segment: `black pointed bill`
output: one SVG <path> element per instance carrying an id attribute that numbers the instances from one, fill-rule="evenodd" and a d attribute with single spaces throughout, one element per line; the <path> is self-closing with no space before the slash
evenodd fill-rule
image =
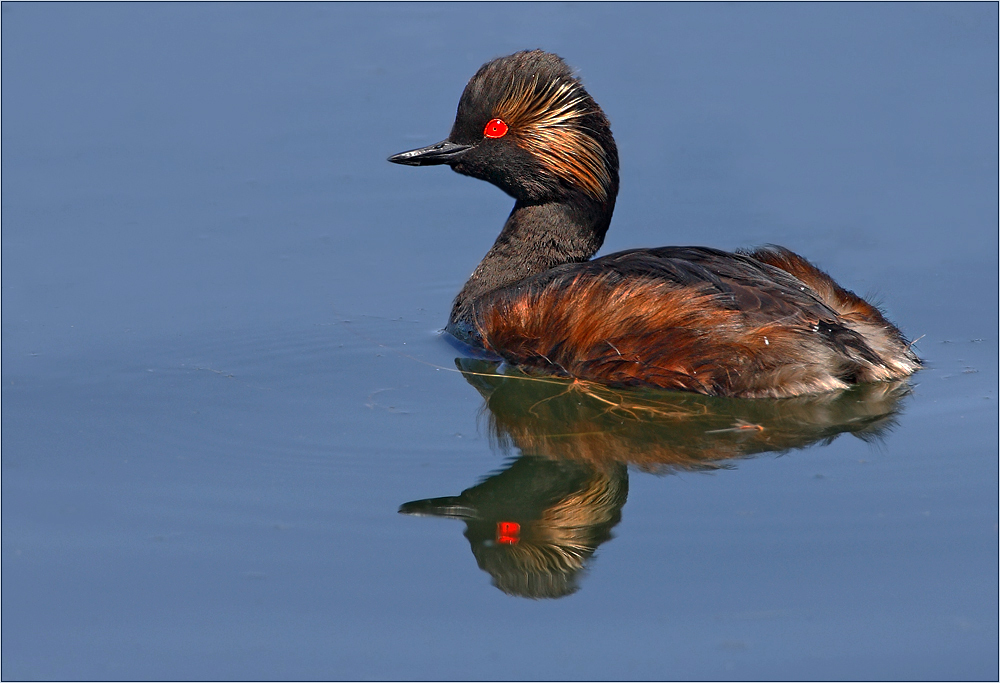
<path id="1" fill-rule="evenodd" d="M 477 517 L 476 509 L 463 503 L 461 497 L 457 496 L 412 501 L 404 504 L 399 509 L 400 514 L 466 519 L 471 519 Z"/>
<path id="2" fill-rule="evenodd" d="M 389 157 L 388 161 L 399 164 L 415 166 L 448 164 L 459 159 L 471 146 L 454 143 L 446 140 L 430 146 L 400 153 Z"/>

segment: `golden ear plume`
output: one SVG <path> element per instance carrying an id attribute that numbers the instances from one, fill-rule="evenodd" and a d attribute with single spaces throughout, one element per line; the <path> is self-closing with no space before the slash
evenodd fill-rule
<path id="1" fill-rule="evenodd" d="M 607 188 L 611 181 L 604 149 L 582 124 L 582 120 L 590 112 L 587 106 L 588 97 L 574 81 L 553 81 L 541 87 L 535 73 L 528 79 L 513 79 L 508 94 L 495 106 L 494 115 L 505 122 L 520 146 L 540 160 L 542 166 L 554 175 L 572 184 L 580 186 L 591 197 L 602 202 L 607 200 Z"/>

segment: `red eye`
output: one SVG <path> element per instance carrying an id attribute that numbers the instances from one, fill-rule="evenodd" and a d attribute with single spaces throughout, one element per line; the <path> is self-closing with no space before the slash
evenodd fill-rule
<path id="1" fill-rule="evenodd" d="M 502 521 L 497 523 L 496 536 L 496 542 L 501 544 L 512 545 L 516 545 L 519 541 L 521 527 L 519 523 L 515 522 Z"/>
<path id="2" fill-rule="evenodd" d="M 504 136 L 508 132 L 508 127 L 506 123 L 500 119 L 493 119 L 487 123 L 484 132 L 484 136 L 490 138 L 499 138 Z"/>

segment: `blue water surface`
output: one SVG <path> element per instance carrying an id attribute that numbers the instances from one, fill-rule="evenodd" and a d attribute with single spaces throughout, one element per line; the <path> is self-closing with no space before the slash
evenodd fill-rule
<path id="1" fill-rule="evenodd" d="M 996 4 L 523 4 L 7 3 L 2 4 L 2 675 L 5 680 L 280 679 L 995 679 L 998 675 L 998 12 Z M 906 386 L 800 403 L 730 402 L 533 386 L 461 357 L 439 334 L 455 294 L 492 242 L 512 204 L 499 189 L 443 169 L 413 169 L 385 163 L 388 155 L 445 138 L 464 83 L 489 58 L 536 46 L 566 57 L 608 114 L 620 149 L 622 189 L 604 253 L 642 245 L 699 244 L 729 249 L 776 242 L 804 254 L 856 292 L 875 296 L 928 363 Z M 513 563 L 515 548 L 539 549 L 536 565 Z M 520 530 L 506 541 L 495 524 L 517 519 Z"/>

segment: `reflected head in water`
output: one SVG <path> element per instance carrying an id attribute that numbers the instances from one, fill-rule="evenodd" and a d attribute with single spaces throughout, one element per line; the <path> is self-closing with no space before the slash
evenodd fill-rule
<path id="1" fill-rule="evenodd" d="M 904 382 L 872 383 L 837 392 L 784 399 L 739 400 L 663 391 L 618 391 L 599 384 L 527 376 L 509 368 L 503 374 L 495 361 L 456 359 L 457 367 L 484 398 L 483 417 L 493 448 L 505 454 L 518 455 L 511 465 L 457 496 L 414 501 L 401 506 L 400 513 L 461 519 L 479 567 L 492 575 L 494 584 L 507 594 L 534 598 L 561 597 L 576 592 L 581 573 L 599 545 L 610 539 L 628 493 L 627 465 L 655 473 L 732 468 L 736 459 L 766 452 L 782 452 L 830 442 L 845 432 L 869 442 L 879 440 L 892 426 L 910 387 Z"/>
<path id="2" fill-rule="evenodd" d="M 627 470 L 622 464 L 600 469 L 586 463 L 523 455 L 506 468 L 457 496 L 416 501 L 401 506 L 400 513 L 457 518 L 466 522 L 465 534 L 480 568 L 490 573 L 497 588 L 511 595 L 535 598 L 557 598 L 576 592 L 579 574 L 598 546 L 611 538 L 611 530 L 620 520 L 620 512 L 627 496 Z"/>

